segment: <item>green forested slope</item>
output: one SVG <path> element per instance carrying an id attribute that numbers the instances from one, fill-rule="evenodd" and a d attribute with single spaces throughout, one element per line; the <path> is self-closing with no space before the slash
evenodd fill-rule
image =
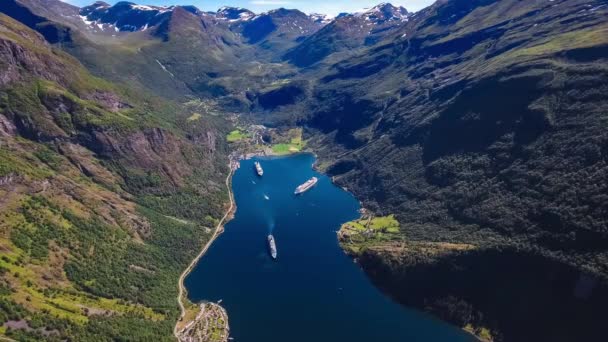
<path id="1" fill-rule="evenodd" d="M 307 126 L 309 144 L 320 154 L 322 167 L 361 199 L 375 214 L 395 214 L 401 224 L 401 233 L 366 241 L 357 248 L 359 260 L 375 281 L 402 302 L 425 308 L 457 324 L 489 327 L 496 339 L 509 341 L 597 339 L 603 328 L 597 317 L 605 317 L 608 269 L 607 145 L 608 102 L 604 95 L 608 87 L 608 45 L 605 1 L 442 1 L 414 15 L 405 27 L 388 39 L 351 57 L 305 75 L 315 79 L 305 91 L 311 96 L 292 105 L 280 107 L 263 120 L 274 122 L 299 123 Z M 445 242 L 460 244 L 473 248 L 453 248 Z"/>
<path id="2" fill-rule="evenodd" d="M 171 340 L 173 326 L 178 315 L 176 279 L 204 242 L 217 218 L 221 216 L 226 196 L 222 181 L 227 170 L 224 160 L 225 150 L 222 140 L 225 124 L 219 119 L 199 112 L 198 120 L 186 120 L 194 114 L 186 107 L 130 91 L 91 76 L 75 59 L 52 47 L 37 33 L 8 17 L 0 15 L 0 194 L 0 333 L 21 340 L 156 340 Z"/>

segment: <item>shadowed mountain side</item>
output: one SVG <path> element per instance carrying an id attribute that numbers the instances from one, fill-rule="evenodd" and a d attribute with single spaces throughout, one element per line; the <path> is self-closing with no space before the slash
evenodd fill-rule
<path id="1" fill-rule="evenodd" d="M 514 250 L 512 260 L 527 260 L 531 252 L 541 261 L 544 257 L 559 272 L 571 272 L 570 283 L 580 276 L 595 279 L 594 295 L 604 299 L 608 274 L 606 184 L 608 137 L 604 129 L 608 104 L 602 94 L 608 86 L 606 9 L 603 1 L 453 1 L 443 1 L 411 16 L 408 22 L 377 44 L 335 59 L 335 55 L 301 77 L 315 80 L 304 90 L 310 96 L 265 114 L 263 120 L 271 124 L 305 124 L 308 140 L 320 157 L 320 164 L 339 184 L 354 192 L 366 207 L 379 214 L 396 214 L 403 229 L 397 240 L 466 243 L 491 252 L 507 248 Z M 407 287 L 400 287 L 398 277 L 415 265 L 389 264 L 381 282 L 390 294 L 460 324 L 490 327 L 497 340 L 516 341 L 556 338 L 560 331 L 565 342 L 577 329 L 570 329 L 570 318 L 557 314 L 549 316 L 533 334 L 525 335 L 528 328 L 514 329 L 522 307 L 500 307 L 513 315 L 509 316 L 491 310 L 473 283 L 461 290 L 451 292 L 451 281 L 438 292 L 482 315 L 463 322 L 430 294 L 427 302 L 411 301 Z M 533 307 L 542 307 L 549 297 L 585 318 L 605 314 L 603 307 L 593 306 L 593 300 L 578 302 L 554 293 L 547 297 L 527 297 Z M 463 268 L 461 277 L 470 277 L 465 259 L 447 256 L 456 269 Z M 583 324 L 587 335 L 598 339 L 604 329 L 598 324 Z M 362 264 L 372 276 L 382 262 L 389 263 L 380 251 L 378 262 Z M 441 268 L 428 266 L 420 280 L 442 275 Z M 487 266 L 500 272 L 500 263 L 490 258 Z M 364 243 L 362 251 L 382 242 L 372 239 Z M 539 272 L 539 283 L 550 285 Z M 422 254 L 416 262 L 426 261 Z"/>

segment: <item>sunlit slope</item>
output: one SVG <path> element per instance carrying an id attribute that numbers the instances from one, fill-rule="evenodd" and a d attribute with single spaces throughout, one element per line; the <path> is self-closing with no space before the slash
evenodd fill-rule
<path id="1" fill-rule="evenodd" d="M 195 120 L 186 120 L 194 114 L 186 108 L 154 98 L 139 95 L 92 76 L 72 57 L 51 47 L 39 34 L 8 17 L 0 15 L 0 131 L 0 294 L 0 332 L 19 340 L 110 340 L 116 337 L 138 340 L 171 340 L 173 326 L 178 315 L 176 279 L 204 241 L 226 198 L 222 186 L 222 175 L 225 171 L 222 139 L 215 140 L 218 125 L 224 124 L 200 112 Z"/>

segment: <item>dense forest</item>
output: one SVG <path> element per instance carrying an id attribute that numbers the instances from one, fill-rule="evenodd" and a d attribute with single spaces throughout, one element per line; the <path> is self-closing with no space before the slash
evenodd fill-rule
<path id="1" fill-rule="evenodd" d="M 355 255 L 375 281 L 391 295 L 406 304 L 423 308 L 463 327 L 469 324 L 490 328 L 495 340 L 515 341 L 534 340 L 571 341 L 581 330 L 589 340 L 601 340 L 603 326 L 595 318 L 605 316 L 608 275 L 608 176 L 608 136 L 605 129 L 608 118 L 608 103 L 604 95 L 608 86 L 605 1 L 502 1 L 442 1 L 416 14 L 388 40 L 364 49 L 354 56 L 336 61 L 334 55 L 306 70 L 302 78 L 316 80 L 301 88 L 309 97 L 259 114 L 260 119 L 272 125 L 305 125 L 309 145 L 319 154 L 321 168 L 362 199 L 366 208 L 380 215 L 395 214 L 401 224 L 401 234 L 385 239 L 366 241 Z M 472 245 L 475 249 L 434 251 L 441 256 L 430 258 L 417 243 L 448 243 Z M 592 288 L 584 297 L 577 296 L 579 286 Z M 497 295 L 497 288 L 505 292 L 504 297 Z"/>

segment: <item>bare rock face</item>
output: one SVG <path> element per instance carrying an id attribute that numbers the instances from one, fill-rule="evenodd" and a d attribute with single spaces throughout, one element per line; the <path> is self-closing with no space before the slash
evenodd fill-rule
<path id="1" fill-rule="evenodd" d="M 15 176 L 11 174 L 1 177 L 0 178 L 0 186 L 4 186 L 12 184 L 15 178 Z"/>
<path id="2" fill-rule="evenodd" d="M 4 115 L 0 114 L 0 136 L 6 137 L 15 136 L 17 131 L 17 130 L 13 123 L 4 116 Z"/>
<path id="3" fill-rule="evenodd" d="M 23 75 L 27 73 L 42 78 L 60 83 L 65 73 L 65 68 L 57 60 L 40 55 L 11 40 L 5 39 L 0 39 L 0 76 L 0 86 L 5 86 L 9 84 L 23 79 Z M 46 45 L 40 36 L 40 40 L 31 43 L 38 45 Z M 0 24 L 0 29 L 4 28 Z M 36 38 L 29 37 L 34 40 Z"/>
<path id="4" fill-rule="evenodd" d="M 87 95 L 85 98 L 96 102 L 102 106 L 109 111 L 113 112 L 117 112 L 122 109 L 133 107 L 127 103 L 123 102 L 119 96 L 111 92 L 107 92 L 97 91 Z"/>
<path id="5" fill-rule="evenodd" d="M 121 158 L 132 166 L 138 169 L 155 172 L 164 175 L 176 186 L 182 186 L 184 178 L 188 176 L 191 172 L 188 161 L 185 159 L 184 154 L 187 144 L 171 133 L 160 128 L 153 128 L 142 131 L 138 131 L 131 134 L 126 137 L 116 135 L 110 132 L 94 132 L 100 154 L 110 158 Z"/>
<path id="6" fill-rule="evenodd" d="M 206 145 L 210 152 L 215 152 L 216 146 L 216 136 L 213 132 L 209 131 L 207 133 L 207 138 Z"/>
<path id="7" fill-rule="evenodd" d="M 68 158 L 80 171 L 100 184 L 102 184 L 108 188 L 113 188 L 119 181 L 117 177 L 105 168 L 97 163 L 93 153 L 80 145 L 69 143 L 64 143 L 59 145 L 59 148 L 62 154 Z"/>
<path id="8" fill-rule="evenodd" d="M 136 204 L 124 198 L 115 192 L 99 187 L 93 191 L 88 187 L 78 183 L 64 176 L 59 176 L 51 179 L 44 184 L 44 196 L 52 198 L 59 203 L 64 203 L 74 209 L 82 215 L 86 217 L 93 213 L 104 221 L 108 225 L 127 228 L 134 238 L 140 241 L 150 235 L 151 231 L 150 224 L 145 218 L 138 214 Z M 41 191 L 41 185 L 37 188 Z"/>
<path id="9" fill-rule="evenodd" d="M 22 64 L 17 62 L 17 57 L 24 52 L 20 49 L 14 44 L 9 41 L 5 40 L 0 40 L 0 54 L 2 61 L 0 64 L 0 86 L 4 86 L 8 84 L 16 81 L 20 79 L 19 65 Z"/>

